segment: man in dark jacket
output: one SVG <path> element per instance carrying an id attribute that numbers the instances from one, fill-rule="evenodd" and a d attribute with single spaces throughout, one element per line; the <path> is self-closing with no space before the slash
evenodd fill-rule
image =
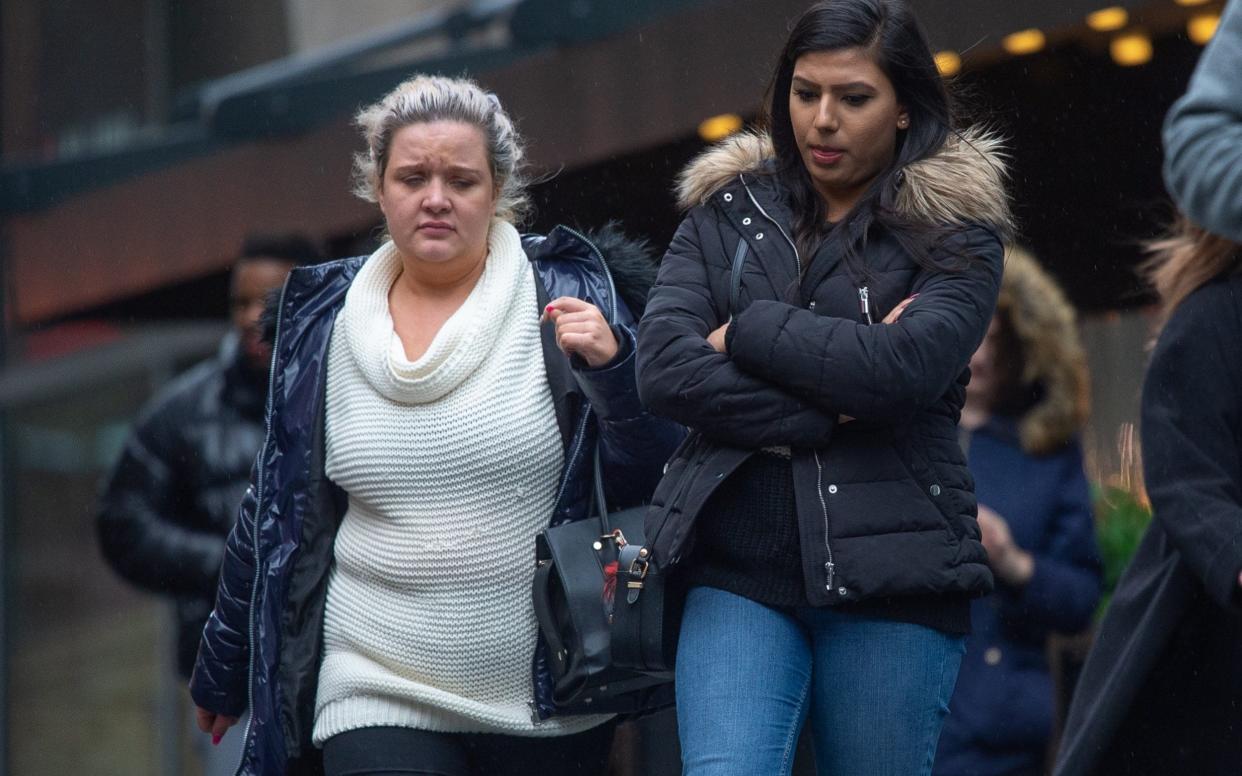
<path id="1" fill-rule="evenodd" d="M 303 237 L 248 238 L 232 273 L 229 299 L 233 329 L 223 342 L 218 354 L 176 378 L 144 407 L 108 480 L 100 502 L 97 523 L 100 544 L 107 561 L 118 574 L 139 587 L 174 598 L 178 624 L 178 674 L 188 681 L 204 624 L 212 608 L 227 534 L 232 526 L 264 433 L 263 421 L 270 348 L 261 335 L 260 318 L 267 295 L 279 289 L 291 267 L 316 259 L 315 247 Z"/>

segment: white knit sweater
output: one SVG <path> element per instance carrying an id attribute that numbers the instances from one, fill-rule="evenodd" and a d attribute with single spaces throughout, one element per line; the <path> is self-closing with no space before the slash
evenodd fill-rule
<path id="1" fill-rule="evenodd" d="M 387 296 L 402 266 L 391 242 L 380 248 L 358 272 L 335 325 L 329 352 L 326 418 L 326 474 L 346 491 L 350 500 L 335 542 L 335 563 L 329 580 L 324 629 L 324 655 L 316 704 L 315 743 L 359 727 L 394 726 L 453 732 L 489 732 L 532 736 L 565 734 L 587 729 L 607 717 L 552 719 L 535 726 L 528 703 L 533 699 L 531 661 L 537 634 L 530 593 L 534 569 L 534 537 L 551 515 L 563 461 L 562 446 L 543 362 L 534 279 L 515 228 L 499 220 L 493 223 L 485 271 L 461 308 L 446 322 L 423 357 L 408 362 L 389 313 Z"/>

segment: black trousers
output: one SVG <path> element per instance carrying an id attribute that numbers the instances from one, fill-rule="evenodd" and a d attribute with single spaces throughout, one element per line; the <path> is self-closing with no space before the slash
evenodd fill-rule
<path id="1" fill-rule="evenodd" d="M 613 721 L 577 734 L 555 737 L 525 737 L 491 734 L 440 733 L 396 727 L 361 728 L 336 735 L 325 742 L 323 749 L 325 776 L 496 776 L 537 774 L 541 776 L 602 776 L 607 766 L 615 725 Z"/>

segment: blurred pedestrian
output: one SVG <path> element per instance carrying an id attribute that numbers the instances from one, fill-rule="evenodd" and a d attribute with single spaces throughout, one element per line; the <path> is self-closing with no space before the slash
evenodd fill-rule
<path id="1" fill-rule="evenodd" d="M 1242 93 L 1235 76 L 1242 65 L 1242 2 L 1227 3 L 1218 31 L 1199 62 L 1186 95 L 1175 104 L 1165 122 L 1165 177 L 1174 198 L 1187 215 L 1172 236 L 1157 244 L 1147 271 L 1161 299 L 1162 326 L 1143 391 L 1142 433 L 1145 481 L 1155 517 L 1118 586 L 1078 684 L 1057 762 L 1056 774 L 1232 773 L 1242 761 L 1242 532 L 1242 367 L 1237 343 L 1242 330 Z"/>
<path id="2" fill-rule="evenodd" d="M 1227 4 L 1214 39 L 1208 44 L 1193 74 L 1188 91 L 1171 109 L 1164 127 L 1165 160 L 1164 173 L 1169 190 L 1181 208 L 1193 221 L 1209 231 L 1237 242 L 1242 242 L 1242 79 L 1242 0 L 1231 0 Z"/>
<path id="3" fill-rule="evenodd" d="M 1117 587 L 1077 686 L 1055 772 L 1064 776 L 1088 774 L 1222 774 L 1238 772 L 1242 759 L 1242 347 L 1242 246 L 1186 223 L 1176 235 L 1160 243 L 1150 271 L 1165 317 L 1144 384 L 1142 402 L 1142 445 L 1146 485 L 1154 518 Z"/>
<path id="4" fill-rule="evenodd" d="M 640 329 L 640 388 L 652 408 L 691 427 L 694 439 L 670 463 L 649 528 L 656 565 L 685 575 L 689 585 L 676 665 L 678 719 L 686 774 L 788 774 L 797 737 L 809 715 L 819 772 L 928 774 L 970 623 L 970 597 L 990 592 L 993 582 L 975 518 L 975 500 L 955 429 L 971 358 L 993 315 L 1002 267 L 1002 240 L 1009 221 L 999 143 L 986 135 L 958 128 L 932 54 L 908 3 L 896 0 L 830 0 L 812 5 L 793 25 L 770 86 L 766 133 L 738 135 L 694 161 L 680 180 L 681 204 L 689 210 L 667 253 Z"/>
<path id="5" fill-rule="evenodd" d="M 248 706 L 251 716 L 240 773 L 599 774 L 608 758 L 614 723 L 605 715 L 557 716 L 533 611 L 534 539 L 542 527 L 586 516 L 597 441 L 612 507 L 643 501 L 682 432 L 673 424 L 649 415 L 637 401 L 632 305 L 641 306 L 652 267 L 620 243 L 604 247 L 567 228 L 522 239 L 514 225 L 526 205 L 522 142 L 496 96 L 463 79 L 417 76 L 357 115 L 368 147 L 356 158 L 359 196 L 378 203 L 390 236 L 374 254 L 293 273 L 277 310 L 268 437 L 230 542 L 215 609 L 207 624 L 191 684 L 202 728 L 219 737 Z"/>
<path id="6" fill-rule="evenodd" d="M 1101 592 L 1102 570 L 1095 535 L 1092 502 L 1078 436 L 1087 417 L 1087 365 L 1077 331 L 1074 312 L 1058 286 L 1024 250 L 1009 249 L 997 309 L 984 341 L 971 360 L 971 377 L 959 428 L 979 503 L 979 524 L 997 585 L 996 593 L 972 603 L 972 628 L 941 738 L 934 772 L 946 776 L 1040 776 L 1044 773 L 1054 716 L 1054 684 L 1045 655 L 1052 633 L 1075 634 L 1088 627 Z"/>
<path id="7" fill-rule="evenodd" d="M 231 273 L 229 297 L 232 327 L 215 357 L 200 364 L 165 386 L 143 409 L 103 490 L 97 520 L 98 538 L 105 557 L 118 574 L 142 588 L 168 596 L 174 601 L 178 627 L 177 670 L 184 681 L 190 676 L 203 627 L 212 607 L 227 535 L 233 524 L 263 437 L 263 411 L 271 352 L 261 336 L 260 319 L 266 297 L 278 290 L 292 266 L 317 260 L 318 250 L 303 236 L 255 236 L 247 239 Z M 232 773 L 240 757 L 240 746 L 227 753 L 204 747 L 204 776 Z"/>

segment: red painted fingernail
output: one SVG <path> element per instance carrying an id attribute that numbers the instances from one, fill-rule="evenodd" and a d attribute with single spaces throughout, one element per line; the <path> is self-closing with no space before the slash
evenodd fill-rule
<path id="1" fill-rule="evenodd" d="M 545 312 L 551 312 L 555 309 L 553 304 L 548 304 L 545 309 Z"/>
<path id="2" fill-rule="evenodd" d="M 212 742 L 213 746 L 219 744 L 222 739 L 222 734 L 212 734 Z"/>

